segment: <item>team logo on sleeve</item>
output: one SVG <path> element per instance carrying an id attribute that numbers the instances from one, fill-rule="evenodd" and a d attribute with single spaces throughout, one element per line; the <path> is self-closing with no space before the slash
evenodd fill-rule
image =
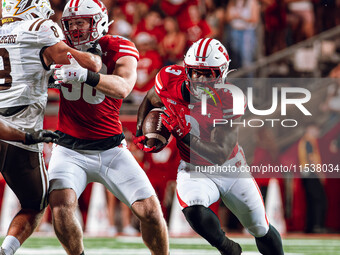
<path id="1" fill-rule="evenodd" d="M 33 0 L 20 0 L 16 6 L 14 7 L 17 9 L 15 13 L 13 14 L 15 15 L 19 15 L 33 8 L 35 8 L 35 7 L 32 3 Z"/>

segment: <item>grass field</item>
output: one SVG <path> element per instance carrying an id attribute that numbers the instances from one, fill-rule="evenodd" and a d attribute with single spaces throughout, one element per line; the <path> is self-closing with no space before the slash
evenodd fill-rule
<path id="1" fill-rule="evenodd" d="M 145 255 L 150 254 L 142 242 L 141 237 L 121 237 L 112 238 L 102 238 L 86 237 L 84 241 L 86 255 Z M 309 254 L 316 255 L 340 255 L 340 236 L 311 236 L 288 236 L 283 240 L 285 253 L 287 255 L 305 255 Z M 55 236 L 47 237 L 38 235 L 34 235 L 28 240 L 24 244 L 17 252 L 16 255 L 66 255 Z M 170 238 L 171 255 L 216 255 L 220 254 L 203 239 L 195 237 L 196 238 Z M 254 239 L 249 237 L 235 236 L 231 236 L 232 239 L 240 243 L 244 252 L 241 254 L 248 255 L 253 255 L 258 254 L 255 244 Z M 2 242 L 3 236 L 0 240 Z"/>

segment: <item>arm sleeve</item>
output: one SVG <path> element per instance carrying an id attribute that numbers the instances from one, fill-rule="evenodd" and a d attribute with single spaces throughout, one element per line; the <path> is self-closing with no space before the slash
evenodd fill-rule
<path id="1" fill-rule="evenodd" d="M 40 26 L 38 27 L 37 25 L 38 35 L 37 42 L 43 46 L 51 46 L 65 39 L 62 31 L 58 24 L 54 22 L 51 20 L 42 20 Z"/>

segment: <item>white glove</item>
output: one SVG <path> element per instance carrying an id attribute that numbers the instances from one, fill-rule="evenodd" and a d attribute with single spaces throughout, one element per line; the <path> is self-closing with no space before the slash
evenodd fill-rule
<path id="1" fill-rule="evenodd" d="M 72 82 L 85 82 L 87 78 L 88 70 L 80 66 L 78 62 L 74 59 L 70 52 L 67 52 L 67 56 L 71 64 L 65 65 L 58 64 L 54 65 L 50 66 L 52 67 L 50 68 L 54 70 L 54 74 L 53 77 L 56 81 L 55 80 L 55 84 L 67 83 Z"/>

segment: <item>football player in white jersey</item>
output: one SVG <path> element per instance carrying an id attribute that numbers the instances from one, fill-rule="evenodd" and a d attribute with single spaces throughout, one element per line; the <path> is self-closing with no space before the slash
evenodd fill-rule
<path id="1" fill-rule="evenodd" d="M 49 69 L 49 65 L 53 63 L 69 64 L 67 52 L 70 52 L 84 67 L 88 67 L 92 72 L 99 71 L 101 67 L 101 60 L 99 56 L 74 50 L 62 41 L 64 37 L 61 30 L 56 23 L 48 19 L 53 12 L 48 0 L 2 0 L 2 17 L 0 31 L 0 56 L 1 60 L 0 81 L 0 119 L 10 123 L 14 128 L 19 128 L 24 132 L 34 133 L 42 129 L 44 112 L 47 100 L 47 93 L 48 79 L 52 72 Z M 47 204 L 48 184 L 47 174 L 42 155 L 42 144 L 24 144 L 20 142 L 0 141 L 0 170 L 6 182 L 14 192 L 20 201 L 21 209 L 11 222 L 6 237 L 1 246 L 1 254 L 13 255 L 20 246 L 32 233 L 36 227 Z"/>
<path id="2" fill-rule="evenodd" d="M 84 247 L 82 237 L 82 230 L 75 216 L 77 201 L 88 183 L 93 182 L 101 183 L 120 200 L 130 207 L 133 212 L 140 220 L 143 241 L 154 255 L 167 255 L 169 249 L 166 223 L 162 215 L 160 204 L 153 188 L 145 173 L 127 148 L 122 129 L 122 124 L 119 119 L 119 111 L 123 100 L 131 91 L 136 81 L 139 55 L 138 51 L 133 43 L 127 39 L 119 36 L 105 35 L 108 30 L 108 21 L 107 10 L 100 0 L 70 0 L 65 7 L 61 21 L 64 33 L 69 44 L 73 46 L 84 50 L 89 44 L 94 43 L 100 45 L 102 52 L 103 68 L 99 74 L 93 74 L 93 82 L 88 82 L 81 78 L 86 69 L 80 67 L 75 60 L 71 65 L 56 65 L 55 77 L 61 82 L 61 90 L 57 132 L 61 136 L 53 150 L 49 165 L 50 192 L 49 201 L 52 211 L 54 228 L 57 236 L 68 254 L 76 255 L 84 254 Z"/>
<path id="3" fill-rule="evenodd" d="M 162 122 L 177 140 L 177 145 L 182 160 L 178 168 L 177 179 L 177 197 L 183 212 L 191 227 L 224 255 L 240 255 L 242 251 L 240 245 L 226 237 L 220 225 L 219 219 L 209 207 L 219 199 L 236 215 L 242 224 L 255 238 L 258 249 L 263 255 L 283 255 L 281 237 L 275 228 L 268 223 L 262 198 L 256 183 L 250 173 L 240 171 L 247 166 L 242 148 L 238 143 L 237 130 L 236 126 L 220 125 L 213 126 L 213 119 L 219 119 L 239 121 L 240 115 L 233 115 L 233 108 L 234 100 L 240 100 L 240 105 L 246 107 L 246 101 L 244 95 L 238 98 L 231 93 L 229 89 L 232 85 L 223 83 L 228 73 L 229 57 L 227 50 L 218 40 L 211 38 L 203 38 L 193 44 L 189 49 L 184 58 L 184 66 L 174 65 L 165 67 L 157 74 L 155 85 L 148 93 L 138 110 L 137 131 L 134 142 L 142 150 L 149 152 L 157 148 L 150 148 L 145 145 L 146 138 L 142 133 L 142 126 L 143 120 L 150 110 L 156 107 L 166 107 L 165 114 L 162 115 Z M 207 114 L 201 114 L 202 97 L 208 94 L 212 96 L 206 100 Z M 224 169 L 220 174 L 211 174 L 207 169 L 215 170 Z M 221 89 L 215 88 L 217 84 L 224 85 Z"/>

